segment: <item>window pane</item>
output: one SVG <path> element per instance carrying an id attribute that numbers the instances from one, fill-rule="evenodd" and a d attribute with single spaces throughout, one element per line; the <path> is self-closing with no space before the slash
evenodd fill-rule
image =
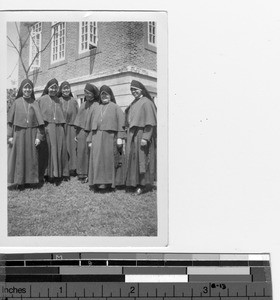
<path id="1" fill-rule="evenodd" d="M 57 23 L 53 28 L 53 34 L 54 32 L 53 39 L 53 45 L 52 49 L 53 55 L 53 61 L 55 61 L 59 59 L 63 59 L 65 55 L 65 50 L 64 52 L 65 44 L 65 23 Z"/>

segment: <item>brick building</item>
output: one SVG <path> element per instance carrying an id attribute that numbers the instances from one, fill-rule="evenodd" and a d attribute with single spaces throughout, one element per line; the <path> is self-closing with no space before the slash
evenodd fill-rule
<path id="1" fill-rule="evenodd" d="M 100 88 L 104 83 L 112 88 L 118 104 L 124 108 L 132 101 L 130 90 L 130 83 L 132 79 L 140 80 L 148 89 L 152 96 L 156 97 L 157 73 L 156 22 L 30 22 L 20 23 L 20 34 L 23 40 L 27 38 L 27 44 L 23 51 L 23 60 L 26 67 L 30 64 L 38 49 L 45 49 L 34 61 L 28 76 L 35 84 L 36 97 L 40 96 L 45 84 L 54 76 L 60 83 L 65 80 L 70 82 L 73 94 L 80 100 L 84 97 L 84 86 L 88 81 Z M 19 83 L 26 76 L 21 65 L 19 71 Z"/>

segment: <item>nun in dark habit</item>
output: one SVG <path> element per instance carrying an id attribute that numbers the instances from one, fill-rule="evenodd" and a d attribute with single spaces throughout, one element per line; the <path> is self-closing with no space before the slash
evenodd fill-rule
<path id="1" fill-rule="evenodd" d="M 133 102 L 128 106 L 125 112 L 126 116 L 127 139 L 126 142 L 126 161 L 125 184 L 128 188 L 132 188 L 138 195 L 151 189 L 155 179 L 156 171 L 156 144 L 155 146 L 157 120 L 156 115 L 156 108 L 151 96 L 143 84 L 139 81 L 133 80 L 130 87 L 131 92 L 134 98 Z"/>
<path id="2" fill-rule="evenodd" d="M 8 123 L 8 143 L 9 147 L 8 152 L 8 183 L 13 184 L 17 184 L 19 188 L 23 188 L 25 184 L 37 184 L 39 180 L 38 155 L 37 148 L 44 139 L 44 123 L 38 104 L 35 100 L 33 83 L 28 78 L 22 81 L 15 100 L 8 113 L 7 121 Z"/>
<path id="3" fill-rule="evenodd" d="M 87 125 L 91 123 L 91 119 L 93 115 L 96 108 L 99 104 L 98 99 L 99 101 L 99 91 L 97 87 L 89 83 L 87 83 L 84 89 L 85 96 L 85 100 L 80 107 L 74 124 L 76 128 L 76 137 L 75 139 L 77 143 L 77 167 L 76 171 L 79 179 L 82 183 L 88 182 L 89 152 L 90 148 L 89 150 L 87 139 L 89 133 L 86 129 Z"/>
<path id="4" fill-rule="evenodd" d="M 74 124 L 77 115 L 78 109 L 78 104 L 76 100 L 73 96 L 70 85 L 67 81 L 61 83 L 58 93 L 57 97 L 58 96 L 62 105 L 62 108 L 65 120 L 65 127 L 66 143 L 69 160 L 69 167 L 70 175 L 74 175 L 76 171 L 77 151 L 77 145 L 75 140 L 76 134 L 76 130 Z"/>
<path id="5" fill-rule="evenodd" d="M 69 175 L 69 171 L 68 156 L 66 144 L 65 131 L 64 127 L 66 123 L 63 112 L 62 104 L 60 100 L 57 96 L 58 88 L 58 81 L 54 78 L 47 83 L 42 95 L 38 100 L 41 111 L 45 124 L 46 139 L 45 143 L 40 146 L 40 161 L 41 177 L 45 176 L 46 180 L 54 183 L 63 179 L 68 181 Z"/>
<path id="6" fill-rule="evenodd" d="M 93 187 L 95 191 L 100 190 L 105 191 L 115 187 L 119 183 L 116 177 L 118 168 L 121 168 L 121 157 L 120 157 L 123 144 L 125 119 L 124 114 L 120 107 L 116 103 L 114 95 L 110 87 L 103 85 L 100 89 L 100 104 L 96 109 L 92 118 L 92 122 L 89 124 L 91 133 L 89 141 L 90 145 L 89 174 L 89 185 Z"/>

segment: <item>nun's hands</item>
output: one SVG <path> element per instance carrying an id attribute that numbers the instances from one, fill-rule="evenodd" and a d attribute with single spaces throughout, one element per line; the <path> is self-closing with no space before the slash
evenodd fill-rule
<path id="1" fill-rule="evenodd" d="M 35 145 L 37 148 L 38 144 L 39 146 L 41 142 L 40 139 L 36 138 L 35 141 Z"/>
<path id="2" fill-rule="evenodd" d="M 14 145 L 13 144 L 13 137 L 10 137 L 8 140 L 9 147 L 10 146 Z"/>
<path id="3" fill-rule="evenodd" d="M 141 146 L 143 147 L 147 146 L 147 142 L 148 144 L 147 140 L 143 139 L 141 139 Z"/>
<path id="4" fill-rule="evenodd" d="M 88 147 L 91 148 L 92 146 L 92 142 L 90 142 L 89 144 L 88 142 Z"/>
<path id="5" fill-rule="evenodd" d="M 77 137 L 75 137 L 74 140 L 76 142 L 78 142 Z"/>
<path id="6" fill-rule="evenodd" d="M 120 147 L 118 148 L 122 147 L 123 143 L 121 138 L 118 138 L 117 141 L 117 147 Z"/>

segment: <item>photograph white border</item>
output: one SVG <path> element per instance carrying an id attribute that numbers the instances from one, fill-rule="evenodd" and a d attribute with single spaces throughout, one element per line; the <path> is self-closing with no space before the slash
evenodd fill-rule
<path id="1" fill-rule="evenodd" d="M 92 20 L 105 22 L 118 21 L 156 21 L 160 30 L 157 31 L 158 36 L 157 45 L 157 76 L 158 136 L 157 169 L 157 212 L 158 226 L 157 230 L 158 234 L 156 237 L 106 237 L 66 237 L 62 236 L 44 237 L 39 236 L 25 237 L 9 237 L 7 234 L 7 168 L 6 164 L 7 158 L 6 134 L 5 130 L 1 130 L 0 137 L 3 142 L 0 148 L 0 154 L 3 162 L 2 169 L 4 175 L 0 182 L 1 199 L 0 206 L 0 246 L 11 247 L 23 246 L 30 247 L 74 247 L 78 245 L 81 247 L 100 247 L 117 246 L 142 247 L 167 246 L 168 242 L 168 93 L 167 86 L 168 88 L 167 33 L 167 12 L 161 11 L 154 12 L 150 11 L 97 11 L 24 11 L 0 12 L 0 40 L 3 41 L 0 50 L 0 65 L 6 66 L 7 58 L 6 22 L 15 22 L 32 21 L 52 21 L 56 20 L 70 22 L 87 21 Z M 1 72 L 0 77 L 0 91 L 1 99 L 6 99 L 6 82 L 7 72 Z M 0 122 L 1 128 L 6 128 L 6 101 L 0 102 Z"/>

